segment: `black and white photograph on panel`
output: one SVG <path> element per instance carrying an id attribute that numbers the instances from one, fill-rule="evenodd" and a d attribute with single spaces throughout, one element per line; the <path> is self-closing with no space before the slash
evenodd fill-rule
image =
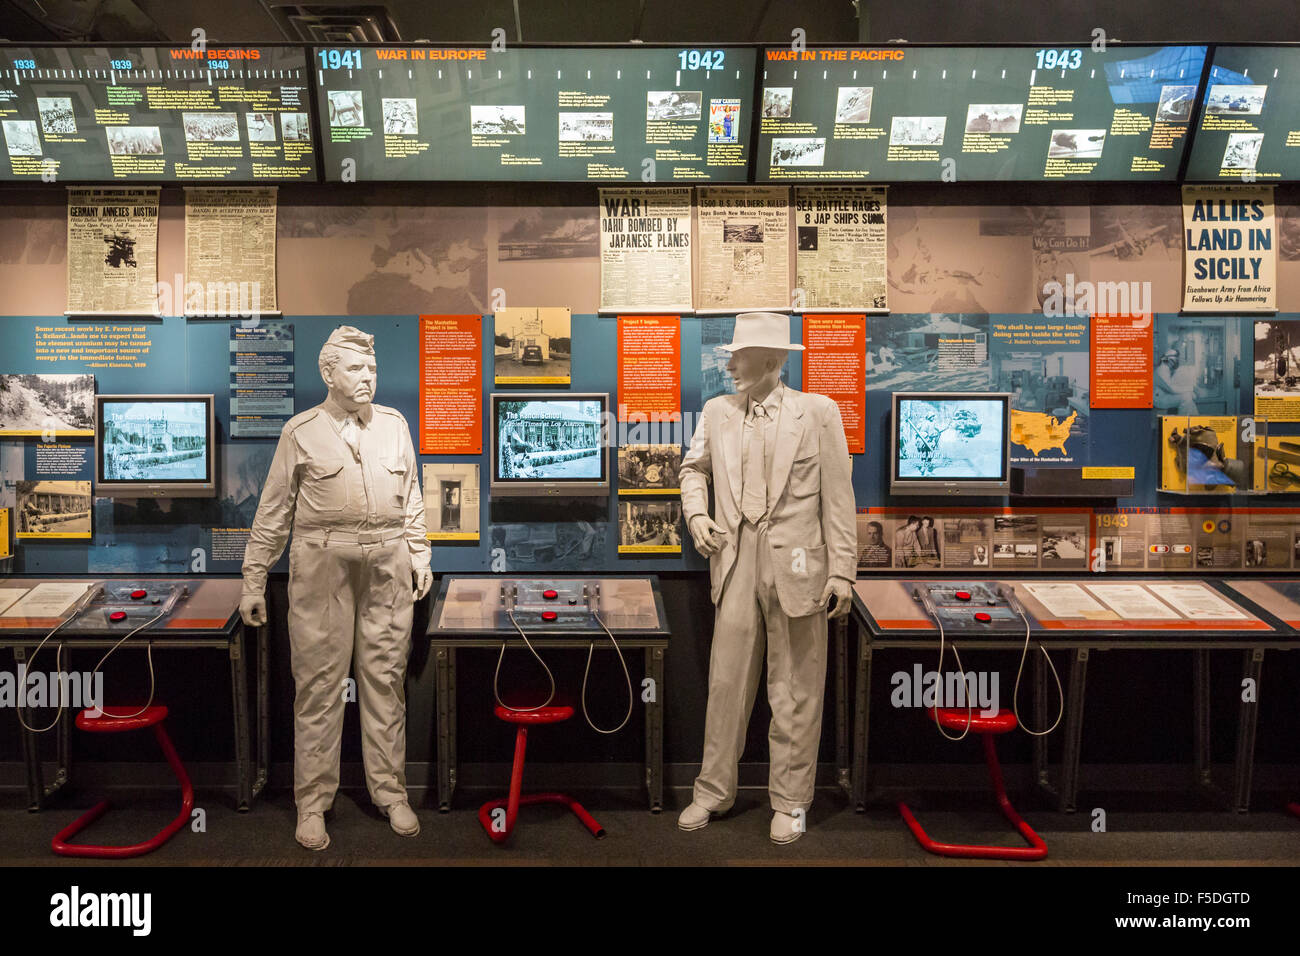
<path id="1" fill-rule="evenodd" d="M 793 87 L 765 87 L 763 91 L 762 108 L 762 118 L 791 118 Z"/>
<path id="2" fill-rule="evenodd" d="M 277 140 L 275 120 L 274 114 L 266 112 L 251 112 L 244 115 L 249 142 L 273 142 Z"/>
<path id="3" fill-rule="evenodd" d="M 93 411 L 95 382 L 92 374 L 0 374 L 0 436 L 44 436 L 57 437 L 94 435 Z"/>
<path id="4" fill-rule="evenodd" d="M 873 93 L 873 87 L 838 87 L 837 104 L 835 119 L 835 123 L 870 123 Z"/>
<path id="5" fill-rule="evenodd" d="M 613 140 L 613 130 L 614 120 L 612 112 L 559 112 L 558 117 L 558 141 L 563 142 L 609 142 Z"/>
<path id="6" fill-rule="evenodd" d="M 37 103 L 42 130 L 48 134 L 73 134 L 77 132 L 75 117 L 71 97 L 37 97 Z"/>
<path id="7" fill-rule="evenodd" d="M 680 554 L 682 536 L 680 500 L 638 501 L 625 500 L 619 503 L 619 554 L 642 554 L 651 555 Z"/>
<path id="8" fill-rule="evenodd" d="M 1267 90 L 1267 85 L 1235 84 L 1211 84 L 1205 102 L 1206 113 L 1217 115 L 1260 115 Z"/>
<path id="9" fill-rule="evenodd" d="M 683 451 L 680 446 L 669 444 L 641 444 L 621 446 L 618 451 L 619 495 L 679 493 L 679 472 Z"/>
<path id="10" fill-rule="evenodd" d="M 647 91 L 647 122 L 662 121 L 699 121 L 702 117 L 702 106 L 703 98 L 702 91 Z"/>
<path id="11" fill-rule="evenodd" d="M 232 112 L 192 112 L 183 114 L 183 125 L 185 140 L 193 142 L 236 141 L 240 140 L 238 116 Z"/>
<path id="12" fill-rule="evenodd" d="M 307 113 L 303 112 L 280 113 L 281 133 L 284 142 L 305 142 L 310 141 L 310 124 Z"/>
<path id="13" fill-rule="evenodd" d="M 479 463 L 471 463 L 442 461 L 423 464 L 423 482 L 427 538 L 431 541 L 478 541 L 480 524 Z"/>
<path id="14" fill-rule="evenodd" d="M 916 146 L 936 146 L 944 144 L 947 116 L 894 116 L 891 123 L 889 145 Z"/>
<path id="15" fill-rule="evenodd" d="M 784 138 L 773 138 L 769 163 L 773 166 L 820 166 L 824 165 L 825 137 L 786 137 Z"/>
<path id="16" fill-rule="evenodd" d="M 35 121 L 19 120 L 4 120 L 2 125 L 8 156 L 40 156 L 42 152 L 41 142 Z"/>
<path id="17" fill-rule="evenodd" d="M 1057 129 L 1052 131 L 1048 153 L 1048 158 L 1099 158 L 1102 154 L 1106 133 L 1106 129 Z"/>
<path id="18" fill-rule="evenodd" d="M 327 92 L 329 120 L 331 127 L 360 127 L 365 125 L 363 94 L 360 90 L 333 90 Z"/>
<path id="19" fill-rule="evenodd" d="M 92 529 L 91 483 L 87 481 L 51 480 L 23 480 L 16 483 L 16 537 L 21 538 L 90 538 Z"/>
<path id="20" fill-rule="evenodd" d="M 1196 90 L 1196 85 L 1167 85 L 1162 86 L 1157 108 L 1157 120 L 1162 122 L 1181 123 L 1189 123 Z"/>
<path id="21" fill-rule="evenodd" d="M 1264 136 L 1264 133 L 1230 133 L 1221 164 L 1222 168 L 1229 169 L 1255 169 Z"/>
<path id="22" fill-rule="evenodd" d="M 164 153 L 159 126 L 123 126 L 121 127 L 108 127 L 105 131 L 110 155 L 160 155 Z M 237 124 L 234 138 L 238 140 Z"/>
<path id="23" fill-rule="evenodd" d="M 1013 134 L 1019 132 L 1024 105 L 1018 104 L 970 104 L 968 108 L 965 131 L 1004 134 Z"/>
<path id="24" fill-rule="evenodd" d="M 471 132 L 475 135 L 526 135 L 526 113 L 524 105 L 472 105 L 470 109 L 471 113 Z"/>
<path id="25" fill-rule="evenodd" d="M 382 107 L 384 122 L 384 130 L 385 134 L 404 135 L 416 135 L 419 131 L 418 126 L 417 101 L 413 98 L 382 98 Z"/>

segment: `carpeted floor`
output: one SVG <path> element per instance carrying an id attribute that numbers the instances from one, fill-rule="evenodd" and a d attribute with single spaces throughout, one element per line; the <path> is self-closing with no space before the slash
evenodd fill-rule
<path id="1" fill-rule="evenodd" d="M 429 807 L 417 807 L 424 830 L 414 838 L 397 837 L 360 792 L 342 792 L 326 819 L 332 842 L 325 852 L 309 853 L 294 842 L 295 813 L 289 793 L 264 795 L 249 814 L 236 814 L 226 794 L 200 791 L 196 805 L 205 810 L 206 832 L 183 831 L 154 855 L 114 864 L 55 857 L 48 848 L 52 836 L 94 802 L 92 794 L 75 791 L 58 795 L 42 813 L 28 813 L 20 791 L 0 791 L 0 866 L 61 865 L 299 866 L 304 865 L 630 865 L 653 866 L 782 865 L 959 866 L 967 863 L 926 854 L 914 841 L 892 805 L 899 794 L 883 793 L 865 814 L 854 813 L 843 793 L 829 788 L 818 793 L 806 835 L 792 846 L 775 846 L 767 838 L 770 814 L 761 791 L 743 792 L 732 811 L 698 832 L 682 832 L 674 825 L 678 809 L 690 800 L 688 790 L 668 794 L 669 809 L 658 815 L 648 813 L 640 793 L 610 791 L 577 795 L 608 832 L 604 840 L 594 840 L 569 812 L 549 805 L 523 809 L 517 830 L 506 847 L 491 845 L 477 821 L 477 803 L 496 794 L 457 791 L 455 811 L 444 815 Z M 1050 854 L 1044 863 L 1007 865 L 1296 865 L 1300 860 L 1300 820 L 1284 813 L 1282 795 L 1256 794 L 1255 811 L 1245 816 L 1214 810 L 1193 794 L 1135 794 L 1122 798 L 1112 793 L 1106 795 L 1106 832 L 1093 832 L 1091 813 L 1064 814 L 1035 808 L 1032 798 L 1024 797 L 1020 812 L 1048 843 Z M 1018 838 L 985 793 L 929 793 L 912 798 L 910 805 L 932 837 L 951 841 L 1017 845 Z M 135 842 L 159 830 L 177 811 L 176 799 L 155 792 L 114 794 L 115 807 L 81 837 L 87 842 Z M 1093 806 L 1082 793 L 1080 807 Z"/>

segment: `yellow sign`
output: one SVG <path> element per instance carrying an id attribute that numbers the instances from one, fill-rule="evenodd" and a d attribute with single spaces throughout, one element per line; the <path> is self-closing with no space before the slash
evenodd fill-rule
<path id="1" fill-rule="evenodd" d="M 0 508 L 0 559 L 5 559 L 12 556 L 12 551 L 10 545 L 9 520 L 9 508 Z"/>
<path id="2" fill-rule="evenodd" d="M 1115 466 L 1113 467 L 1083 467 L 1082 472 L 1083 479 L 1095 479 L 1099 480 L 1110 479 L 1135 479 L 1135 466 Z"/>

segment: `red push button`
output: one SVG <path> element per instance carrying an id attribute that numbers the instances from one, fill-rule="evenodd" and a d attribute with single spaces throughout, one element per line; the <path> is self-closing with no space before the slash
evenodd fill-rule
<path id="1" fill-rule="evenodd" d="M 115 623 L 125 621 L 128 615 L 125 611 L 117 610 L 119 611 L 114 611 L 109 614 L 109 620 Z"/>
<path id="2" fill-rule="evenodd" d="M 131 592 L 130 597 L 134 600 L 141 600 L 147 597 L 147 592 L 142 589 L 138 589 Z"/>
<path id="3" fill-rule="evenodd" d="M 553 589 L 548 589 L 543 591 L 543 597 L 548 600 L 555 600 L 558 596 L 558 592 Z"/>
<path id="4" fill-rule="evenodd" d="M 962 601 L 968 601 L 972 598 L 970 592 L 961 590 L 955 592 L 955 599 Z"/>
<path id="5" fill-rule="evenodd" d="M 988 623 L 992 621 L 992 617 L 989 613 L 981 611 L 982 612 L 976 612 L 974 616 L 977 621 L 984 623 Z"/>
<path id="6" fill-rule="evenodd" d="M 556 612 L 548 610 L 541 613 L 541 616 L 544 621 L 556 621 L 558 616 Z"/>

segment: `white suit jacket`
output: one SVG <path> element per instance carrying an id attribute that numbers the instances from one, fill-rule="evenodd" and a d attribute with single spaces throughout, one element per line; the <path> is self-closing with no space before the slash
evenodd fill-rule
<path id="1" fill-rule="evenodd" d="M 769 545 L 780 607 L 790 617 L 804 617 L 825 607 L 819 601 L 829 576 L 856 579 L 856 509 L 851 480 L 851 462 L 838 405 L 829 398 L 784 387 L 769 485 Z M 695 516 L 708 513 L 708 482 L 714 483 L 714 521 L 728 531 L 721 551 L 710 558 L 711 599 L 718 604 L 735 560 L 739 530 L 744 520 L 741 510 L 743 464 L 741 452 L 747 395 L 717 396 L 706 403 L 679 472 L 684 517 L 688 525 Z M 802 557 L 793 551 L 802 547 Z"/>

